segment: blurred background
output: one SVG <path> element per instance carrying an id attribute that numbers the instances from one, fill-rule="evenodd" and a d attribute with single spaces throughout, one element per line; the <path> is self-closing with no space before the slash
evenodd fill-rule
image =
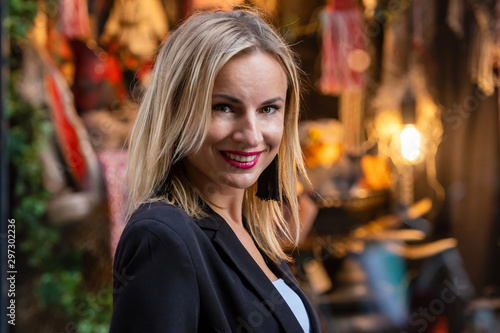
<path id="1" fill-rule="evenodd" d="M 498 85 L 500 1 L 486 0 L 113 0 L 6 0 L 1 3 L 2 54 L 0 183 L 2 288 L 0 332 L 108 332 L 112 308 L 112 263 L 115 247 L 125 224 L 126 186 L 124 175 L 127 158 L 126 139 L 144 89 L 148 86 L 155 52 L 161 40 L 192 11 L 222 9 L 243 3 L 264 11 L 296 53 L 303 71 L 304 88 L 300 134 L 304 155 L 314 189 L 300 191 L 301 239 L 299 246 L 289 250 L 295 261 L 291 268 L 319 311 L 323 332 L 500 332 L 500 146 Z M 12 298 L 15 302 L 15 326 L 10 324 Z M 15 269 L 15 285 L 9 279 Z"/>

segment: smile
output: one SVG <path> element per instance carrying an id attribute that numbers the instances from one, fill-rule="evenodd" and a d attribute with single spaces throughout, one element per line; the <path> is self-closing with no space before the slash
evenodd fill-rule
<path id="1" fill-rule="evenodd" d="M 225 153 L 226 156 L 233 160 L 240 162 L 249 162 L 254 160 L 257 156 L 257 155 L 248 156 L 244 156 L 227 153 Z"/>
<path id="2" fill-rule="evenodd" d="M 252 167 L 256 165 L 261 152 L 250 152 L 220 151 L 222 157 L 231 165 L 241 169 L 247 169 Z"/>

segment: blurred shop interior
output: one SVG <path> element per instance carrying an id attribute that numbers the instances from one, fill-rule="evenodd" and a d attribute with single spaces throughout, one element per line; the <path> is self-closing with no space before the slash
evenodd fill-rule
<path id="1" fill-rule="evenodd" d="M 17 324 L 11 332 L 108 332 L 112 303 L 112 257 L 125 223 L 127 138 L 142 93 L 148 84 L 157 46 L 181 20 L 194 10 L 229 8 L 242 3 L 264 10 L 300 58 L 304 87 L 300 133 L 304 155 L 314 190 L 300 192 L 302 226 L 300 245 L 289 250 L 295 260 L 292 269 L 317 308 L 324 332 L 500 332 L 500 147 L 498 81 L 500 46 L 500 0 L 135 0 L 9 0 L 4 26 L 10 38 L 2 69 L 8 99 L 3 98 L 3 116 L 8 125 L 9 187 L 2 187 L 2 196 L 8 196 L 9 217 L 17 219 L 18 276 Z"/>

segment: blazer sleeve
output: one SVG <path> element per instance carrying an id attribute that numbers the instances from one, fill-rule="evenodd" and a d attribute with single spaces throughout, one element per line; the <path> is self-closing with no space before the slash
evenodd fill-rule
<path id="1" fill-rule="evenodd" d="M 115 257 L 113 276 L 113 312 L 110 329 L 110 333 L 143 332 L 196 332 L 199 313 L 199 298 L 196 277 L 192 261 L 185 243 L 178 234 L 167 225 L 156 220 L 142 220 L 129 225 L 125 230 L 120 240 Z"/>

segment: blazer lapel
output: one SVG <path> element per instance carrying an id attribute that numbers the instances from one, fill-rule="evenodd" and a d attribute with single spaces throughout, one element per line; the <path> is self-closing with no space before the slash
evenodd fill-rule
<path id="1" fill-rule="evenodd" d="M 273 262 L 272 265 L 284 273 L 281 278 L 294 290 L 301 299 L 305 307 L 309 317 L 310 325 L 310 333 L 318 333 L 322 331 L 317 313 L 309 299 L 307 298 L 302 289 L 297 282 L 292 273 L 285 262 L 281 262 L 279 266 Z"/>
<path id="2" fill-rule="evenodd" d="M 280 299 L 279 304 L 274 304 L 274 314 L 282 326 L 285 332 L 301 332 L 302 329 L 295 316 L 281 296 L 277 291 L 272 283 L 251 256 L 239 240 L 225 220 L 215 212 L 211 211 L 211 217 L 206 219 L 201 219 L 196 221 L 198 225 L 202 228 L 212 241 L 231 261 L 234 266 L 240 273 L 241 278 L 250 284 L 261 301 L 270 302 L 270 298 L 275 299 Z M 279 268 L 280 272 L 279 277 L 286 275 Z M 278 293 L 276 297 L 271 297 L 271 295 L 275 295 Z M 312 320 L 311 321 L 311 328 L 313 327 Z M 298 293 L 301 298 L 302 293 Z M 305 305 L 310 315 L 309 310 Z"/>

